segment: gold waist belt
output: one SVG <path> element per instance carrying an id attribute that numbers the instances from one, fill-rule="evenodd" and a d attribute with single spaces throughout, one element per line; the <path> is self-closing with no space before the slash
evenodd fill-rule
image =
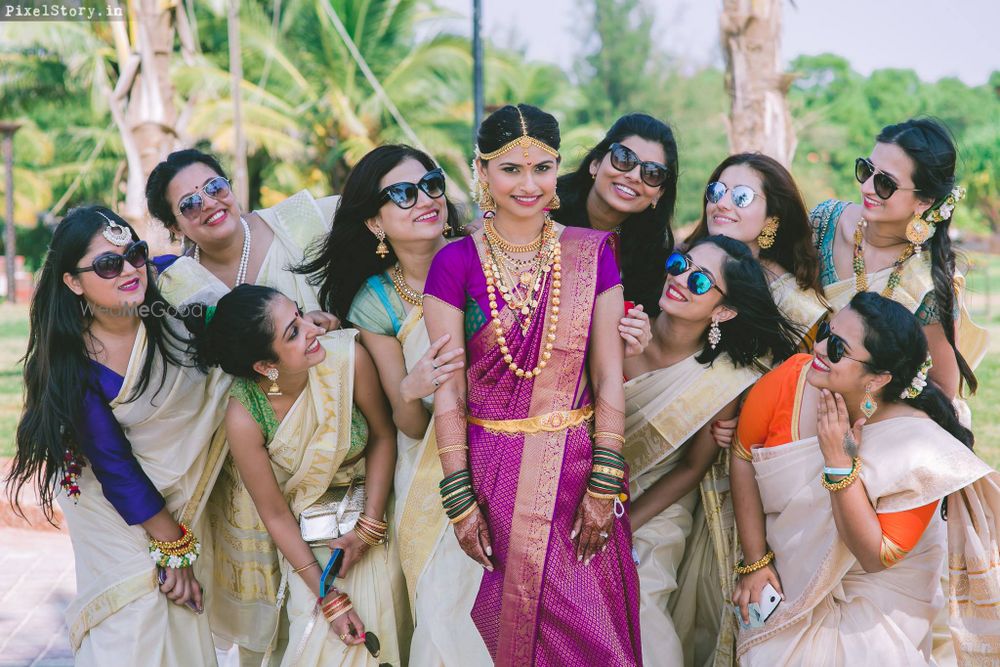
<path id="1" fill-rule="evenodd" d="M 482 419 L 471 416 L 466 417 L 468 423 L 480 426 L 491 432 L 509 434 L 528 434 L 542 432 L 555 432 L 571 428 L 590 420 L 595 413 L 592 404 L 576 409 L 550 412 L 540 415 L 521 419 L 501 420 Z"/>

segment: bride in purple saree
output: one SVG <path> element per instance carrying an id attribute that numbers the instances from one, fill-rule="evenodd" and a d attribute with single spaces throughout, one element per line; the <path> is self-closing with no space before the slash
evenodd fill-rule
<path id="1" fill-rule="evenodd" d="M 622 503 L 627 483 L 624 463 L 618 466 L 624 430 L 623 346 L 616 327 L 624 306 L 612 234 L 554 224 L 545 211 L 558 205 L 555 193 L 559 137 L 555 118 L 529 105 L 505 106 L 484 121 L 479 131 L 477 171 L 481 209 L 494 213 L 475 234 L 442 249 L 433 262 L 425 287 L 425 318 L 432 340 L 448 332 L 454 348 L 465 337 L 468 375 L 450 377 L 435 394 L 435 429 L 445 477 L 442 483 L 444 503 L 464 551 L 485 567 L 472 617 L 497 665 L 641 665 L 638 613 L 638 577 L 631 556 L 631 531 Z"/>

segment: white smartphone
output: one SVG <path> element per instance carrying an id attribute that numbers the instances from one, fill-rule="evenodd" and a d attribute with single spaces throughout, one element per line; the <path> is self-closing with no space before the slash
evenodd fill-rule
<path id="1" fill-rule="evenodd" d="M 757 618 L 762 625 L 767 620 L 781 602 L 781 597 L 772 585 L 768 582 L 761 591 L 761 596 L 758 608 L 758 614 Z"/>

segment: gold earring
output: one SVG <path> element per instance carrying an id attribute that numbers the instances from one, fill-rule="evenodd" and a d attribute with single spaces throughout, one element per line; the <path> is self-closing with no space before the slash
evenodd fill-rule
<path id="1" fill-rule="evenodd" d="M 377 238 L 378 238 L 379 242 L 376 247 L 375 253 L 379 258 L 383 259 L 390 253 L 387 245 L 385 242 L 385 232 L 379 227 L 374 233 Z"/>
<path id="2" fill-rule="evenodd" d="M 560 208 L 561 202 L 557 193 L 555 193 L 552 199 L 549 203 L 546 208 L 549 210 L 555 210 Z"/>
<path id="3" fill-rule="evenodd" d="M 931 236 L 933 232 L 933 228 L 931 224 L 924 220 L 920 213 L 915 213 L 914 216 L 908 224 L 905 231 L 906 238 L 912 244 L 913 248 L 914 254 L 919 254 L 923 245 Z"/>
<path id="4" fill-rule="evenodd" d="M 276 368 L 272 367 L 267 370 L 265 374 L 267 378 L 271 383 L 271 384 L 266 393 L 269 396 L 281 396 L 282 393 L 277 383 L 277 380 L 279 376 L 279 372 Z"/>
<path id="5" fill-rule="evenodd" d="M 757 238 L 757 242 L 760 249 L 769 249 L 774 245 L 778 228 L 779 220 L 775 217 L 770 218 L 762 229 Z"/>
<path id="6" fill-rule="evenodd" d="M 658 200 L 655 199 L 651 200 L 651 208 L 655 210 L 655 209 L 657 205 L 657 201 Z"/>
<path id="7" fill-rule="evenodd" d="M 484 217 L 489 217 L 495 214 L 496 210 L 496 204 L 489 189 L 488 184 L 481 180 L 479 181 L 479 191 L 477 201 L 477 203 Z"/>
<path id="8" fill-rule="evenodd" d="M 870 385 L 867 385 L 864 397 L 860 407 L 861 410 L 867 419 L 870 419 L 872 415 L 876 412 L 878 405 L 872 394 Z"/>

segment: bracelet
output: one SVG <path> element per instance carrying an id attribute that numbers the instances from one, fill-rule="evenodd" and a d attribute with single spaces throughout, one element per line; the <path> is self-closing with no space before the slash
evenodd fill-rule
<path id="1" fill-rule="evenodd" d="M 742 558 L 734 568 L 734 572 L 739 575 L 746 575 L 761 569 L 769 565 L 774 559 L 774 551 L 768 550 L 760 559 L 746 566 Z"/>
<path id="2" fill-rule="evenodd" d="M 594 498 L 604 500 L 612 500 L 617 498 L 623 502 L 628 499 L 624 493 L 599 493 L 588 487 L 586 491 L 587 495 Z M 624 501 L 621 497 L 625 496 Z"/>
<path id="3" fill-rule="evenodd" d="M 602 465 L 594 465 L 591 472 L 607 474 L 617 478 L 624 478 L 624 471 L 618 468 Z"/>
<path id="4" fill-rule="evenodd" d="M 854 457 L 852 464 L 852 468 L 846 477 L 838 481 L 834 482 L 829 480 L 826 473 L 821 474 L 821 482 L 824 488 L 832 492 L 837 492 L 851 486 L 858 477 L 861 469 L 861 462 L 860 457 Z"/>
<path id="5" fill-rule="evenodd" d="M 183 523 L 178 524 L 182 534 L 181 537 L 173 541 L 159 541 L 154 538 L 150 540 L 153 545 L 164 551 L 172 549 L 184 548 L 190 541 L 192 536 L 187 526 Z"/>
<path id="6" fill-rule="evenodd" d="M 324 611 L 340 606 L 341 603 L 345 602 L 351 602 L 347 593 L 342 592 L 331 600 L 323 605 L 322 606 Z"/>
<path id="7" fill-rule="evenodd" d="M 614 440 L 624 445 L 625 441 L 625 437 L 623 435 L 611 432 L 605 431 L 595 431 L 593 437 L 595 440 L 600 437 L 601 438 L 606 438 Z"/>
<path id="8" fill-rule="evenodd" d="M 298 568 L 294 568 L 292 571 L 295 575 L 313 566 L 314 565 L 319 566 L 318 560 L 314 560 Z"/>
<path id="9" fill-rule="evenodd" d="M 450 521 L 452 524 L 456 524 L 460 522 L 466 518 L 474 512 L 478 507 L 477 503 L 473 501 L 469 505 L 463 512 L 454 517 L 450 517 Z"/>
<path id="10" fill-rule="evenodd" d="M 439 455 L 450 452 L 457 451 L 467 450 L 469 449 L 468 445 L 450 445 L 437 450 Z"/>
<path id="11" fill-rule="evenodd" d="M 341 616 L 345 615 L 353 609 L 353 605 L 350 604 L 345 607 L 332 614 L 332 616 L 328 616 L 324 614 L 329 622 L 331 623 Z"/>
<path id="12" fill-rule="evenodd" d="M 830 476 L 844 476 L 849 475 L 853 471 L 853 467 L 851 468 L 836 468 L 825 466 L 823 470 L 823 474 Z"/>
<path id="13" fill-rule="evenodd" d="M 192 531 L 182 524 L 179 524 L 184 536 L 171 542 L 164 542 L 154 539 L 150 539 L 149 554 L 153 562 L 159 567 L 175 569 L 192 566 L 201 554 L 201 544 Z"/>

